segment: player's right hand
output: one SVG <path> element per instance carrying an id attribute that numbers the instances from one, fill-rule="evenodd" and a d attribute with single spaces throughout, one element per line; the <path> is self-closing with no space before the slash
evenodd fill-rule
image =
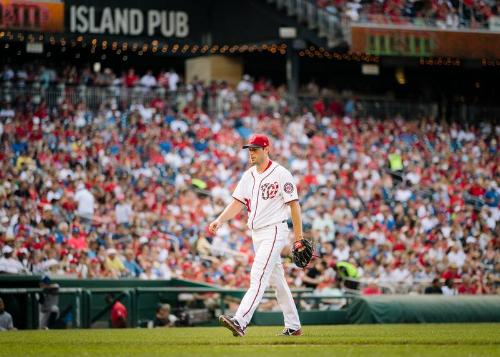
<path id="1" fill-rule="evenodd" d="M 218 219 L 217 219 L 210 223 L 209 228 L 209 232 L 213 234 L 215 234 L 218 229 L 219 229 L 222 224 L 221 223 Z"/>

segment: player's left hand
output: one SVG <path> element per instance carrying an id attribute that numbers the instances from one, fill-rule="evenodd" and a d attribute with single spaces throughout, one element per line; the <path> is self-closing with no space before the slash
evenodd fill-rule
<path id="1" fill-rule="evenodd" d="M 313 254 L 313 245 L 311 241 L 306 239 L 302 239 L 294 242 L 293 249 L 292 248 L 293 260 L 295 265 L 301 268 L 305 268 L 309 263 L 312 258 Z"/>

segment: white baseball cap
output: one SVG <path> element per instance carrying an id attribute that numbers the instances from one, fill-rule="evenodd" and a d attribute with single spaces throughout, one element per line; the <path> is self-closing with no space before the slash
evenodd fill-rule
<path id="1" fill-rule="evenodd" d="M 7 245 L 5 245 L 2 249 L 2 253 L 5 254 L 9 254 L 13 252 L 13 248 L 11 246 Z"/>

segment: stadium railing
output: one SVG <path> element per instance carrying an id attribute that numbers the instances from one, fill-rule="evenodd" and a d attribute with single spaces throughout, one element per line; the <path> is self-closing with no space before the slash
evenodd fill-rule
<path id="1" fill-rule="evenodd" d="M 268 0 L 269 3 L 276 3 L 277 10 L 285 10 L 288 16 L 295 16 L 299 23 L 305 23 L 310 30 L 317 30 L 319 36 L 326 38 L 329 47 L 333 47 L 337 46 L 343 42 L 345 38 L 342 27 L 341 20 L 339 13 L 333 13 L 317 6 L 315 2 L 311 0 Z"/>
<path id="2" fill-rule="evenodd" d="M 151 88 L 135 87 L 131 88 L 111 86 L 107 87 L 87 86 L 68 86 L 60 84 L 46 88 L 37 85 L 20 88 L 15 86 L 0 86 L 0 97 L 8 103 L 16 99 L 23 98 L 30 101 L 34 104 L 38 104 L 43 100 L 49 108 L 56 106 L 66 101 L 73 104 L 84 103 L 89 110 L 94 111 L 100 110 L 103 104 L 109 105 L 118 104 L 123 108 L 127 108 L 134 104 L 143 105 L 150 103 L 153 99 L 158 98 L 166 100 L 169 104 L 174 105 L 180 101 L 185 102 L 187 97 L 192 97 L 191 93 L 187 91 L 170 92 L 161 87 L 157 88 Z M 398 114 L 403 115 L 421 113 L 426 115 L 436 113 L 436 103 L 420 103 L 412 101 L 398 101 L 387 99 L 367 99 L 357 99 L 358 112 L 363 115 L 369 114 L 378 117 L 390 117 Z M 305 94 L 300 94 L 299 99 L 300 105 L 312 107 L 313 102 L 319 97 Z M 209 100 L 207 110 L 212 112 L 218 109 Z M 327 101 L 331 98 L 325 97 Z"/>
<path id="3" fill-rule="evenodd" d="M 353 20 L 349 20 L 353 23 L 377 25 L 386 25 L 397 26 L 398 28 L 411 27 L 425 28 L 442 29 L 488 29 L 489 22 L 485 21 L 472 21 L 461 18 L 456 22 L 451 24 L 441 20 L 431 18 L 402 16 L 393 16 L 385 14 L 368 14 L 364 15 L 360 15 L 359 19 L 355 21 Z"/>
<path id="4" fill-rule="evenodd" d="M 115 105 L 120 109 L 128 109 L 133 105 L 148 105 L 153 99 L 158 98 L 164 100 L 168 106 L 175 107 L 188 103 L 193 100 L 199 100 L 203 109 L 209 113 L 222 114 L 228 109 L 224 101 L 230 100 L 220 96 L 201 99 L 197 98 L 192 91 L 187 90 L 169 91 L 163 87 L 147 88 L 138 86 L 130 88 L 121 86 L 95 86 L 54 84 L 46 87 L 42 86 L 38 83 L 27 83 L 21 87 L 5 81 L 0 87 L 0 100 L 7 103 L 15 101 L 31 102 L 36 105 L 43 101 L 49 107 L 53 107 L 65 102 L 75 104 L 84 103 L 87 109 L 94 112 L 103 109 L 108 109 Z M 384 97 L 364 96 L 357 96 L 355 102 L 355 109 L 357 117 L 372 117 L 378 119 L 392 118 L 399 116 L 406 119 L 419 118 L 428 116 L 436 118 L 443 115 L 437 102 L 426 101 L 403 100 Z M 500 119 L 500 107 L 461 104 L 451 107 L 452 112 L 446 112 L 447 116 L 463 121 L 474 121 L 480 118 Z M 312 110 L 313 103 L 321 97 L 327 103 L 334 99 L 348 99 L 350 96 L 314 95 L 302 92 L 298 96 L 299 109 L 305 107 Z M 253 108 L 257 110 L 279 110 L 275 103 L 273 108 L 267 106 L 264 98 L 262 103 Z M 235 93 L 235 97 L 229 105 L 238 105 L 238 99 L 241 94 Z M 285 101 L 292 98 L 285 97 Z"/>

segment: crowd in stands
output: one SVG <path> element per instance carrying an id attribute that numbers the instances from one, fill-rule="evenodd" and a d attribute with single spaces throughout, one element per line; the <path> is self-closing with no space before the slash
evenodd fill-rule
<path id="1" fill-rule="evenodd" d="M 317 6 L 326 10 L 331 13 L 346 17 L 352 21 L 365 21 L 396 24 L 433 25 L 443 28 L 487 28 L 490 16 L 500 16 L 500 0 L 465 0 L 461 1 L 455 0 L 420 0 L 416 1 L 394 0 L 354 0 L 350 1 L 340 0 L 316 0 Z"/>
<path id="2" fill-rule="evenodd" d="M 218 83 L 215 87 L 175 82 L 189 89 L 190 96 L 173 104 L 158 96 L 149 102 L 123 107 L 120 102 L 105 102 L 93 112 L 85 104 L 65 101 L 51 107 L 43 100 L 37 103 L 25 97 L 11 98 L 8 103 L 0 97 L 0 248 L 0 272 L 90 278 L 190 279 L 230 287 L 246 287 L 249 283 L 249 270 L 253 257 L 245 211 L 211 237 L 206 226 L 226 205 L 241 174 L 248 166 L 248 153 L 240 148 L 252 132 L 264 132 L 272 137 L 271 157 L 290 169 L 297 181 L 307 235 L 316 241 L 317 257 L 307 270 L 297 269 L 283 251 L 286 275 L 292 287 L 312 287 L 316 294 L 335 294 L 341 290 L 334 268 L 336 262 L 350 262 L 358 269 L 363 293 L 424 291 L 451 294 L 495 294 L 500 292 L 500 227 L 498 158 L 500 125 L 483 120 L 467 127 L 426 118 L 381 118 L 358 117 L 355 100 L 316 100 L 311 107 L 292 114 L 281 89 L 272 87 L 268 81 L 244 77 L 236 87 Z M 163 77 L 147 73 L 139 78 L 131 68 L 122 79 L 126 85 L 145 85 Z M 86 72 L 43 70 L 59 81 L 80 81 Z M 202 102 L 208 98 L 222 105 L 217 114 L 204 112 Z M 4 81 L 19 78 L 19 72 L 5 67 L 0 76 Z M 172 70 L 164 84 L 173 92 Z"/>
<path id="3" fill-rule="evenodd" d="M 80 68 L 75 64 L 68 64 L 59 68 L 49 67 L 35 62 L 31 62 L 20 66 L 13 67 L 8 65 L 4 65 L 0 73 L 0 81 L 5 84 L 10 84 L 19 88 L 23 88 L 30 83 L 35 83 L 42 88 L 46 88 L 52 85 L 61 84 L 72 86 L 78 85 L 99 86 L 105 87 L 110 86 L 123 86 L 127 88 L 139 87 L 148 88 L 162 87 L 175 92 L 181 79 L 174 69 L 167 71 L 163 70 L 154 76 L 151 70 L 147 71 L 142 76 L 138 76 L 133 68 L 123 71 L 119 76 L 110 68 L 104 68 L 101 72 L 100 68 L 92 68 L 88 66 Z"/>

